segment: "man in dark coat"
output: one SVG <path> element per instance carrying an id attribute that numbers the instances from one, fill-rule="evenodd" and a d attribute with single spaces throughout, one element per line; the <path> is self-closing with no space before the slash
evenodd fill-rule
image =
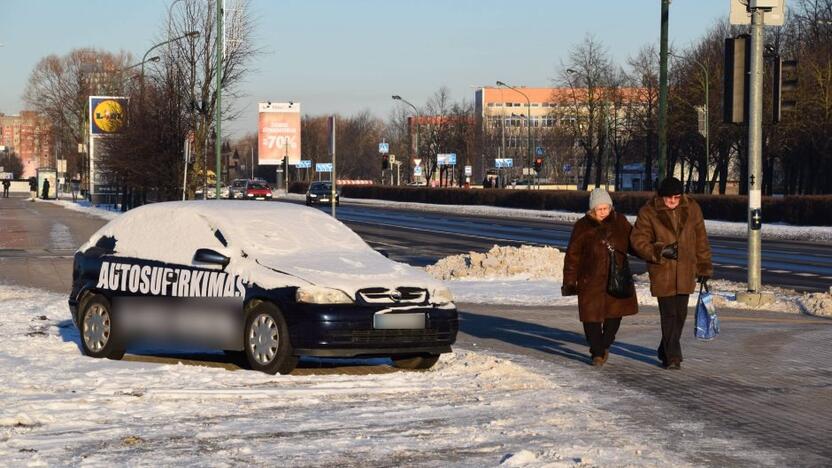
<path id="1" fill-rule="evenodd" d="M 610 247 L 614 250 L 617 264 L 622 264 L 629 249 L 629 238 L 632 227 L 626 217 L 615 212 L 609 194 L 603 189 L 597 188 L 590 194 L 590 210 L 584 217 L 577 221 L 573 228 L 564 261 L 562 295 L 578 295 L 579 318 L 583 324 L 586 338 L 589 345 L 593 366 L 602 366 L 607 359 L 623 316 L 636 314 L 638 309 L 637 299 L 634 293 L 629 298 L 617 298 L 607 293 L 608 274 L 610 265 Z"/>
<path id="2" fill-rule="evenodd" d="M 49 198 L 49 194 L 50 184 L 48 179 L 44 179 L 42 190 L 41 198 L 43 199 L 47 199 Z"/>
<path id="3" fill-rule="evenodd" d="M 683 194 L 682 182 L 675 178 L 667 178 L 661 184 L 656 195 L 641 208 L 630 238 L 632 248 L 647 264 L 650 279 L 652 295 L 658 298 L 661 319 L 662 337 L 657 353 L 664 367 L 679 370 L 682 359 L 680 340 L 686 317 L 690 293 L 694 292 L 697 280 L 704 283 L 712 274 L 711 253 L 702 212 L 696 201 Z"/>
<path id="4" fill-rule="evenodd" d="M 9 190 L 11 182 L 7 179 L 4 179 L 2 185 L 3 183 L 3 198 L 8 198 L 9 196 Z"/>

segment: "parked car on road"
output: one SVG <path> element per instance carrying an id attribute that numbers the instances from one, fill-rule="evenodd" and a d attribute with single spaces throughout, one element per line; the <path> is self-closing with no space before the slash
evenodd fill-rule
<path id="1" fill-rule="evenodd" d="M 271 200 L 273 196 L 271 187 L 266 183 L 257 181 L 249 180 L 246 185 L 245 190 L 245 199 L 250 200 Z"/>
<path id="2" fill-rule="evenodd" d="M 309 206 L 313 204 L 327 203 L 331 203 L 332 186 L 331 182 L 325 182 L 317 181 L 310 184 L 306 194 L 306 205 Z M 336 206 L 340 205 L 340 191 L 336 188 L 336 193 L 335 198 Z"/>
<path id="3" fill-rule="evenodd" d="M 75 254 L 69 306 L 74 324 L 79 328 L 82 352 L 90 357 L 120 359 L 134 342 L 193 345 L 221 349 L 242 359 L 250 368 L 269 373 L 290 373 L 300 356 L 357 357 L 389 357 L 400 368 L 429 368 L 437 362 L 440 354 L 450 352 L 458 331 L 458 314 L 449 290 L 422 270 L 389 259 L 374 250 L 344 224 L 318 210 L 286 203 L 251 204 L 240 201 L 190 201 L 148 204 L 123 213 L 96 232 Z"/>

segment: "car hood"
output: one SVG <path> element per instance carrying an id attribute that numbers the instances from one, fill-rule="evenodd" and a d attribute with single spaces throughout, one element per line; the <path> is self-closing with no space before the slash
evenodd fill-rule
<path id="1" fill-rule="evenodd" d="M 256 262 L 279 273 L 291 275 L 314 285 L 341 290 L 355 300 L 356 291 L 364 288 L 379 287 L 390 289 L 401 287 L 416 287 L 430 290 L 443 286 L 440 282 L 434 279 L 421 269 L 393 261 L 374 251 L 366 251 L 301 253 L 289 255 L 273 256 L 259 256 Z"/>

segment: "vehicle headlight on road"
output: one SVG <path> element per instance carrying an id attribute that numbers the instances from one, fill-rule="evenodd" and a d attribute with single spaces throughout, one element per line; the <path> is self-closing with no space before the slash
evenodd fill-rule
<path id="1" fill-rule="evenodd" d="M 354 302 L 347 294 L 339 290 L 330 288 L 313 286 L 299 288 L 296 293 L 296 301 L 300 303 L 319 304 L 348 304 Z"/>
<path id="2" fill-rule="evenodd" d="M 439 287 L 431 291 L 431 296 L 430 298 L 432 303 L 441 305 L 446 304 L 453 302 L 453 296 L 451 292 L 448 288 L 443 287 Z"/>
<path id="3" fill-rule="evenodd" d="M 317 195 L 315 194 L 309 194 L 310 198 L 317 198 Z"/>

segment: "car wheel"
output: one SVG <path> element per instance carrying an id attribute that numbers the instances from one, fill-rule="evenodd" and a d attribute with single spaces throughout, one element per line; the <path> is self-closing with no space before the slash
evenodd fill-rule
<path id="1" fill-rule="evenodd" d="M 247 316 L 244 339 L 246 358 L 251 369 L 271 374 L 288 374 L 296 367 L 298 359 L 294 354 L 289 338 L 288 327 L 282 313 L 274 304 L 263 302 L 254 307 Z"/>
<path id="2" fill-rule="evenodd" d="M 122 359 L 126 349 L 118 342 L 118 337 L 115 333 L 115 329 L 110 301 L 104 296 L 93 294 L 83 300 L 80 309 L 80 325 L 82 350 L 85 355 L 95 358 L 107 358 L 117 360 Z"/>
<path id="3" fill-rule="evenodd" d="M 428 354 L 426 355 L 415 355 L 393 356 L 392 359 L 394 367 L 401 369 L 420 370 L 428 369 L 434 366 L 438 361 L 440 354 Z"/>

